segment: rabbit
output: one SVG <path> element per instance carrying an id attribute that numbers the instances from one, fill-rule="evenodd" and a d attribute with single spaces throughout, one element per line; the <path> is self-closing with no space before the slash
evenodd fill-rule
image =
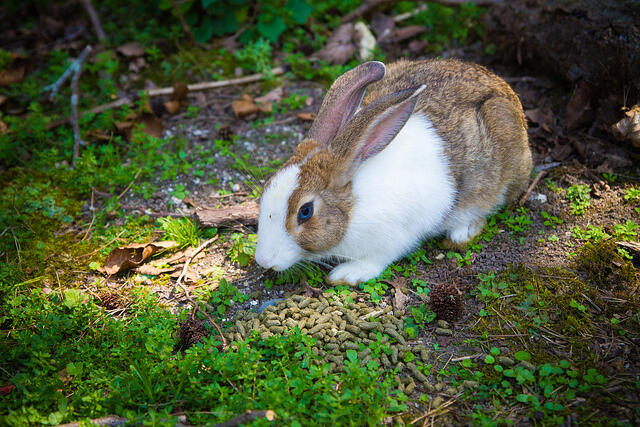
<path id="1" fill-rule="evenodd" d="M 426 238 L 445 235 L 448 246 L 463 247 L 483 229 L 486 216 L 503 204 L 514 201 L 526 188 L 532 168 L 525 115 L 518 97 L 506 82 L 482 66 L 451 59 L 400 61 L 387 66 L 377 61 L 366 62 L 343 74 L 331 86 L 305 139 L 298 145 L 295 152 L 268 181 L 261 196 L 255 260 L 262 267 L 282 272 L 302 260 L 335 260 L 339 262 L 329 273 L 328 282 L 354 285 L 376 277 L 391 263 L 414 250 Z"/>

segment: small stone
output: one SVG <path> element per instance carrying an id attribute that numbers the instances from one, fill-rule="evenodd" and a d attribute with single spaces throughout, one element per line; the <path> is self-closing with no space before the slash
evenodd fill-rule
<path id="1" fill-rule="evenodd" d="M 499 364 L 509 367 L 513 366 L 515 364 L 514 360 L 506 356 L 499 356 L 498 359 Z"/>
<path id="2" fill-rule="evenodd" d="M 436 328 L 435 333 L 436 335 L 447 336 L 451 336 L 453 335 L 453 331 L 450 329 L 440 328 Z"/>
<path id="3" fill-rule="evenodd" d="M 434 257 L 436 258 L 434 259 L 439 260 L 443 260 L 445 258 L 445 254 L 444 253 L 440 253 Z"/>
<path id="4" fill-rule="evenodd" d="M 438 327 L 445 329 L 449 329 L 449 323 L 445 320 L 439 319 L 437 322 Z"/>
<path id="5" fill-rule="evenodd" d="M 437 396 L 433 399 L 431 407 L 433 408 L 437 408 L 441 406 L 443 404 L 444 400 L 441 396 Z"/>
<path id="6" fill-rule="evenodd" d="M 531 363 L 527 361 L 521 361 L 519 365 L 531 371 L 535 371 L 536 367 Z"/>

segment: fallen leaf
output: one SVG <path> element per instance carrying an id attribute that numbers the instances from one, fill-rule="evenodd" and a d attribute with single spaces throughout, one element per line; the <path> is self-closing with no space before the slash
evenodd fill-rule
<path id="1" fill-rule="evenodd" d="M 410 26 L 404 27 L 396 29 L 393 31 L 390 37 L 393 43 L 397 43 L 411 38 L 417 35 L 428 31 L 428 27 L 416 25 L 412 25 Z"/>
<path id="2" fill-rule="evenodd" d="M 625 113 L 625 117 L 613 125 L 612 126 L 612 130 L 615 136 L 621 140 L 630 142 L 635 148 L 640 148 L 640 105 L 635 105 L 634 107 Z"/>
<path id="3" fill-rule="evenodd" d="M 572 145 L 568 144 L 563 145 L 559 144 L 556 144 L 553 148 L 550 153 L 553 158 L 558 161 L 562 161 L 566 159 L 572 153 L 573 149 Z"/>
<path id="4" fill-rule="evenodd" d="M 112 134 L 111 132 L 107 132 L 97 129 L 92 129 L 85 133 L 85 135 L 88 139 L 92 140 L 105 141 L 110 141 L 112 138 Z"/>
<path id="5" fill-rule="evenodd" d="M 261 97 L 255 98 L 255 102 L 260 103 L 269 103 L 273 102 L 278 103 L 282 100 L 284 93 L 283 86 L 279 86 Z"/>
<path id="6" fill-rule="evenodd" d="M 588 83 L 580 81 L 566 107 L 566 125 L 568 130 L 572 130 L 580 127 L 590 122 L 593 118 L 594 113 L 591 107 L 592 88 Z"/>
<path id="7" fill-rule="evenodd" d="M 304 113 L 297 113 L 296 116 L 299 119 L 305 121 L 311 121 L 315 120 L 316 116 L 316 114 L 312 113 L 306 113 L 302 112 Z"/>
<path id="8" fill-rule="evenodd" d="M 5 395 L 5 396 L 11 393 L 16 387 L 16 386 L 12 384 L 10 384 L 6 385 L 0 386 L 0 395 Z"/>
<path id="9" fill-rule="evenodd" d="M 131 269 L 135 272 L 141 274 L 153 276 L 157 276 L 161 274 L 170 273 L 174 272 L 177 267 L 161 268 L 156 267 L 150 264 L 143 264 Z"/>
<path id="10" fill-rule="evenodd" d="M 140 265 L 147 259 L 154 254 L 162 250 L 170 249 L 178 246 L 178 243 L 174 241 L 160 241 L 146 244 L 139 244 L 135 243 L 114 249 L 107 257 L 104 262 L 103 271 L 110 276 L 130 269 Z"/>
<path id="11" fill-rule="evenodd" d="M 240 99 L 232 102 L 232 108 L 234 113 L 236 117 L 240 118 L 256 113 L 260 111 L 258 107 L 250 96 L 244 93 Z"/>
<path id="12" fill-rule="evenodd" d="M 126 57 L 138 57 L 144 55 L 144 49 L 137 41 L 133 41 L 120 46 L 115 50 L 120 53 Z"/>
<path id="13" fill-rule="evenodd" d="M 378 13 L 373 16 L 370 24 L 372 29 L 376 34 L 378 43 L 383 42 L 386 38 L 388 42 L 388 39 L 395 27 L 395 23 L 394 19 L 390 16 Z"/>
<path id="14" fill-rule="evenodd" d="M 406 304 L 409 300 L 409 297 L 403 292 L 399 289 L 396 289 L 394 297 L 393 304 L 394 309 L 399 311 L 402 313 L 404 313 L 406 309 Z"/>
<path id="15" fill-rule="evenodd" d="M 189 269 L 188 268 L 184 275 L 182 281 L 185 283 L 194 283 L 200 280 L 200 276 L 195 272 Z M 177 279 L 180 275 L 182 273 L 182 269 L 179 269 L 175 271 L 171 275 L 172 278 Z"/>
<path id="16" fill-rule="evenodd" d="M 179 251 L 172 255 L 168 257 L 162 258 L 157 260 L 156 263 L 160 265 L 168 264 L 171 265 L 184 262 L 194 254 L 195 248 L 190 247 L 183 251 Z M 192 259 L 196 260 L 201 258 L 204 257 L 204 252 L 202 251 Z"/>
<path id="17" fill-rule="evenodd" d="M 319 59 L 324 60 L 332 64 L 339 65 L 346 63 L 351 58 L 357 48 L 353 42 L 355 29 L 353 23 L 346 23 L 337 28 L 329 38 L 325 46 L 314 55 Z"/>
<path id="18" fill-rule="evenodd" d="M 4 121 L 0 120 L 0 134 L 6 134 L 8 131 L 8 126 Z"/>
<path id="19" fill-rule="evenodd" d="M 5 103 L 8 99 L 8 97 L 4 95 L 0 94 L 0 106 Z"/>
<path id="20" fill-rule="evenodd" d="M 541 127 L 544 130 L 549 133 L 551 133 L 551 127 L 553 120 L 553 114 L 551 110 L 547 108 L 544 109 L 540 108 L 525 110 L 525 116 L 534 124 Z"/>
<path id="21" fill-rule="evenodd" d="M 73 380 L 73 376 L 68 373 L 65 367 L 60 371 L 59 372 L 59 376 L 63 383 L 69 383 Z"/>

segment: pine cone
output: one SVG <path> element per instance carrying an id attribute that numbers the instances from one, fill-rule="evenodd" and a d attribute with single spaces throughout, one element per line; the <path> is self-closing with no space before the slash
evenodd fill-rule
<path id="1" fill-rule="evenodd" d="M 430 304 L 438 319 L 441 319 L 450 322 L 454 321 L 459 318 L 462 312 L 462 302 L 461 293 L 454 284 L 440 283 L 434 285 L 430 293 Z"/>

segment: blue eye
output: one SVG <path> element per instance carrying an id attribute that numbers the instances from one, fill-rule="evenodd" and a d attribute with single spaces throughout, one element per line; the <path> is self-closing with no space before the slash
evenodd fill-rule
<path id="1" fill-rule="evenodd" d="M 305 222 L 310 219 L 313 214 L 313 202 L 308 202 L 301 206 L 298 212 L 298 224 L 301 224 Z"/>

